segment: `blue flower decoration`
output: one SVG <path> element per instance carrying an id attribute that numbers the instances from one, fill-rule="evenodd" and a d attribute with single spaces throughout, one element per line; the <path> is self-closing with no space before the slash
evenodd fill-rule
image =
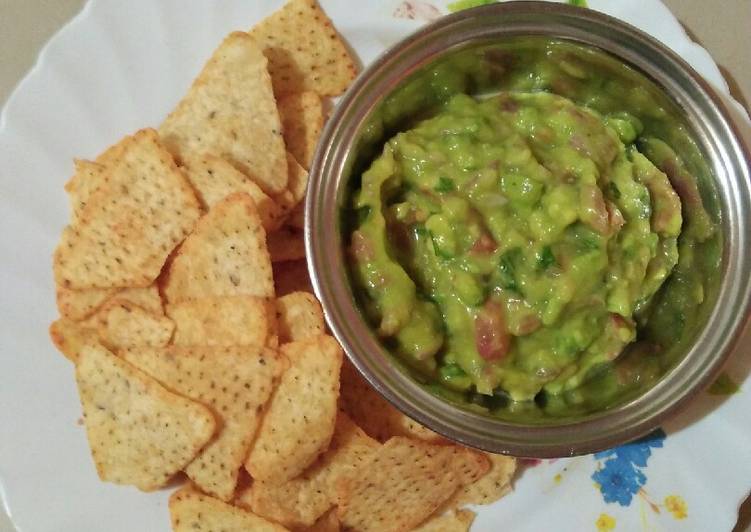
<path id="1" fill-rule="evenodd" d="M 652 448 L 661 448 L 666 435 L 663 430 L 659 429 L 651 434 L 639 440 L 594 455 L 596 459 L 605 459 L 601 467 L 592 475 L 592 479 L 599 485 L 605 503 L 617 503 L 623 506 L 629 506 L 633 497 L 646 482 L 647 478 L 642 469 L 646 467 Z"/>

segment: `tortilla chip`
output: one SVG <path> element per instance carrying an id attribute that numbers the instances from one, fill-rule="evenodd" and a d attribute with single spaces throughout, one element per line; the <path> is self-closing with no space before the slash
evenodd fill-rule
<path id="1" fill-rule="evenodd" d="M 296 529 L 296 532 L 340 532 L 340 523 L 335 509 L 331 509 L 317 520 L 314 524 L 309 527 L 300 528 Z"/>
<path id="2" fill-rule="evenodd" d="M 195 189 L 204 208 L 208 210 L 214 205 L 233 193 L 244 192 L 252 198 L 256 205 L 264 227 L 267 231 L 276 229 L 281 215 L 279 208 L 273 200 L 261 190 L 259 186 L 225 160 L 211 155 L 204 155 L 199 157 L 191 155 L 185 155 L 182 160 L 183 168 L 186 176 Z"/>
<path id="3" fill-rule="evenodd" d="M 98 155 L 95 160 L 96 163 L 107 166 L 118 160 L 122 155 L 126 146 L 123 142 L 124 138 L 120 141 L 110 146 Z M 131 138 L 131 136 L 126 136 L 125 139 Z"/>
<path id="4" fill-rule="evenodd" d="M 267 60 L 257 44 L 244 32 L 233 32 L 227 36 L 206 64 L 187 94 L 160 127 L 160 133 L 169 149 L 181 159 L 187 154 L 194 153 L 213 154 L 226 160 L 253 180 L 268 194 L 281 193 L 287 185 L 287 171 L 282 128 L 267 68 Z"/>
<path id="5" fill-rule="evenodd" d="M 143 346 L 151 346 L 158 347 L 168 345 L 176 325 L 167 317 L 153 314 L 125 300 L 115 299 L 107 304 L 101 312 L 100 322 L 98 330 L 100 341 L 111 350 L 115 351 L 127 348 Z"/>
<path id="6" fill-rule="evenodd" d="M 313 294 L 306 292 L 293 292 L 277 299 L 276 303 L 277 315 L 277 325 L 280 344 L 314 338 L 325 333 L 325 325 L 323 312 L 320 304 Z"/>
<path id="7" fill-rule="evenodd" d="M 56 290 L 56 299 L 58 311 L 60 312 L 61 316 L 76 321 L 80 321 L 92 315 L 113 295 L 117 292 L 117 289 L 94 289 L 74 290 L 58 286 Z"/>
<path id="8" fill-rule="evenodd" d="M 308 91 L 300 93 L 289 94 L 281 98 L 278 102 L 279 111 L 284 134 L 285 143 L 288 150 L 301 165 L 304 169 L 309 170 L 312 162 L 314 153 L 323 127 L 323 108 L 320 96 L 316 92 Z"/>
<path id="9" fill-rule="evenodd" d="M 285 226 L 269 234 L 267 240 L 267 245 L 272 262 L 280 262 L 304 259 L 306 255 L 305 248 L 304 236 L 301 231 Z"/>
<path id="10" fill-rule="evenodd" d="M 344 527 L 362 531 L 399 530 L 410 530 L 422 522 L 450 497 L 460 484 L 466 469 L 475 464 L 476 474 L 480 475 L 481 467 L 466 451 L 449 445 L 437 445 L 401 437 L 394 437 L 384 444 L 359 471 L 357 477 L 346 479 L 338 484 L 341 497 L 338 511 L 340 519 Z M 457 460 L 458 456 L 464 456 L 467 460 L 460 465 Z"/>
<path id="11" fill-rule="evenodd" d="M 469 510 L 459 510 L 431 518 L 413 530 L 413 532 L 468 532 L 476 515 L 475 513 Z"/>
<path id="12" fill-rule="evenodd" d="M 303 168 L 291 154 L 287 152 L 288 170 L 289 181 L 288 179 L 288 188 L 281 193 L 274 196 L 274 200 L 279 208 L 281 213 L 282 218 L 286 218 L 302 201 L 305 197 L 309 176 L 307 171 Z"/>
<path id="13" fill-rule="evenodd" d="M 78 223 L 66 228 L 55 254 L 54 266 L 56 283 L 60 286 L 74 289 L 148 286 L 155 280 L 170 253 L 192 228 L 200 213 L 198 202 L 192 190 L 170 156 L 161 146 L 155 131 L 144 129 L 124 141 L 127 145 L 119 159 L 112 164 L 108 183 L 92 194 L 81 213 Z"/>
<path id="14" fill-rule="evenodd" d="M 89 327 L 83 326 L 79 323 L 65 318 L 60 318 L 51 324 L 49 328 L 49 332 L 52 342 L 61 353 L 71 361 L 75 363 L 78 359 L 79 351 L 86 345 L 98 341 L 98 334 L 96 329 Z"/>
<path id="15" fill-rule="evenodd" d="M 349 361 L 345 360 L 342 369 L 341 377 L 340 408 L 346 412 L 367 434 L 379 441 L 384 442 L 394 436 L 402 436 L 415 438 L 425 441 L 436 443 L 445 441 L 440 435 L 425 427 L 418 422 L 413 420 L 398 410 L 372 388 Z"/>
<path id="16" fill-rule="evenodd" d="M 198 223 L 193 233 L 185 240 L 170 267 L 164 291 L 169 303 L 174 303 L 188 299 L 221 296 L 245 295 L 270 298 L 275 296 L 270 259 L 266 246 L 266 236 L 254 202 L 246 193 L 236 193 L 216 204 Z"/>
<path id="17" fill-rule="evenodd" d="M 169 501 L 169 507 L 173 532 L 194 532 L 198 531 L 215 532 L 286 532 L 285 528 L 270 522 L 245 510 L 241 509 L 199 492 L 192 486 L 188 485 L 173 493 Z"/>
<path id="18" fill-rule="evenodd" d="M 376 441 L 369 437 L 344 414 L 339 412 L 337 416 L 336 427 L 328 449 L 316 462 L 299 476 L 281 484 L 274 484 L 255 480 L 252 485 L 240 495 L 238 502 L 252 509 L 255 513 L 290 527 L 314 526 L 324 513 L 336 504 L 336 486 L 345 479 L 356 475 L 358 469 L 380 446 Z"/>
<path id="19" fill-rule="evenodd" d="M 286 360 L 276 352 L 259 347 L 249 347 L 138 348 L 125 351 L 122 356 L 127 361 L 157 380 L 167 388 L 188 398 L 202 403 L 211 408 L 219 423 L 219 430 L 216 436 L 185 469 L 188 476 L 204 491 L 223 500 L 230 500 L 234 494 L 239 472 L 258 428 L 261 413 L 273 390 L 275 383 L 286 367 Z"/>
<path id="20" fill-rule="evenodd" d="M 272 399 L 256 439 L 245 463 L 245 467 L 254 479 L 279 484 L 295 477 L 307 468 L 328 446 L 335 428 L 339 387 L 339 373 L 342 361 L 342 352 L 338 343 L 331 337 L 321 336 L 308 341 L 292 343 L 282 346 L 281 351 L 290 361 L 290 367 L 282 377 L 281 382 Z"/>
<path id="21" fill-rule="evenodd" d="M 313 91 L 323 96 L 335 96 L 341 94 L 346 89 L 357 74 L 357 67 L 345 44 L 337 34 L 330 20 L 320 8 L 315 0 L 292 0 L 252 29 L 249 34 L 260 43 L 269 61 L 269 70 L 276 95 Z"/>
<path id="22" fill-rule="evenodd" d="M 270 336 L 276 328 L 275 308 L 270 300 L 251 296 L 236 296 L 234 297 L 210 297 L 171 304 L 167 306 L 167 313 L 174 322 L 176 327 L 173 343 L 177 345 L 229 346 L 234 345 L 267 345 Z"/>
<path id="23" fill-rule="evenodd" d="M 78 221 L 85 206 L 93 192 L 101 188 L 109 179 L 106 166 L 95 162 L 79 159 L 74 160 L 75 168 L 75 173 L 71 179 L 65 184 L 65 190 L 68 192 L 71 206 L 71 218 L 74 223 Z"/>
<path id="24" fill-rule="evenodd" d="M 516 470 L 516 458 L 489 453 L 485 453 L 490 463 L 490 470 L 484 475 L 475 481 L 465 485 L 458 490 L 445 505 L 448 508 L 459 508 L 471 504 L 491 504 L 511 491 L 511 480 Z"/>
<path id="25" fill-rule="evenodd" d="M 300 291 L 313 292 L 313 287 L 309 275 L 306 261 L 302 260 L 293 261 L 279 262 L 273 264 L 273 275 L 276 288 L 276 294 L 280 297 L 296 291 Z"/>
<path id="26" fill-rule="evenodd" d="M 166 484 L 173 475 L 187 465 L 212 436 L 216 426 L 212 413 L 204 406 L 169 392 L 150 377 L 100 346 L 88 345 L 81 349 L 76 367 L 76 375 L 89 443 L 98 474 L 102 480 L 120 484 L 131 484 L 145 491 L 154 490 Z"/>

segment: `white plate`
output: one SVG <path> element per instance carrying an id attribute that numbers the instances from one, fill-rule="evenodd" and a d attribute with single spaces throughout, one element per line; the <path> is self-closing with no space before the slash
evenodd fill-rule
<path id="1" fill-rule="evenodd" d="M 12 95 L 0 119 L 0 294 L 0 496 L 15 525 L 24 532 L 77 531 L 168 531 L 167 490 L 151 494 L 99 482 L 89 455 L 71 366 L 49 343 L 46 326 L 56 317 L 50 256 L 69 214 L 62 185 L 72 172 L 72 157 L 91 157 L 123 135 L 145 126 L 158 124 L 183 93 L 211 51 L 228 31 L 248 28 L 278 7 L 282 0 L 182 0 L 140 1 L 94 0 L 45 47 L 36 66 Z M 751 487 L 751 393 L 746 382 L 741 392 L 727 397 L 702 395 L 687 412 L 664 427 L 669 437 L 658 447 L 637 444 L 605 458 L 585 457 L 547 462 L 526 468 L 517 481 L 515 492 L 492 506 L 480 508 L 474 530 L 536 531 L 545 530 L 593 530 L 615 524 L 618 530 L 731 530 L 738 505 Z M 321 2 L 365 65 L 386 47 L 424 23 L 419 14 L 434 11 L 422 4 L 416 21 L 393 16 L 402 1 L 359 2 L 332 0 Z M 658 1 L 590 0 L 593 7 L 641 27 L 674 49 L 726 95 L 728 88 L 707 52 L 689 40 L 671 13 Z M 741 383 L 749 372 L 749 362 L 737 357 L 728 371 L 734 380 Z M 686 517 L 678 520 L 665 502 L 667 496 L 676 496 L 687 505 Z M 595 478 L 612 485 L 603 492 L 595 485 Z M 434 3 L 440 12 L 446 12 L 444 1 Z"/>

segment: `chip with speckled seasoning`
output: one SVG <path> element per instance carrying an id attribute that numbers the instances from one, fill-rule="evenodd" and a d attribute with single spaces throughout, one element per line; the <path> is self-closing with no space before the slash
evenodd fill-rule
<path id="1" fill-rule="evenodd" d="M 339 485 L 340 496 L 339 515 L 343 526 L 359 531 L 410 530 L 425 520 L 464 483 L 471 478 L 477 478 L 487 471 L 489 464 L 481 453 L 454 446 L 428 443 L 401 437 L 394 437 L 384 444 L 371 458 L 356 477 L 347 479 Z"/>
<path id="2" fill-rule="evenodd" d="M 92 193 L 73 225 L 67 227 L 54 255 L 54 272 L 57 285 L 74 289 L 148 286 L 157 278 L 167 258 L 175 247 L 190 231 L 200 215 L 200 206 L 191 187 L 175 164 L 170 154 L 163 148 L 155 131 L 145 128 L 122 142 L 126 145 L 119 158 L 111 164 L 107 183 Z"/>
<path id="3" fill-rule="evenodd" d="M 339 374 L 343 356 L 341 346 L 332 338 L 325 335 L 305 341 L 290 343 L 282 346 L 281 351 L 290 361 L 290 368 L 285 372 L 263 419 L 257 438 L 245 463 L 245 467 L 254 479 L 271 482 L 280 483 L 295 477 L 307 468 L 328 446 L 334 431 L 337 412 L 337 401 L 339 393 Z"/>
<path id="4" fill-rule="evenodd" d="M 285 528 L 262 518 L 250 512 L 231 505 L 201 493 L 189 484 L 172 494 L 169 501 L 169 508 L 173 532 L 194 532 L 198 531 L 217 532 L 221 531 L 234 532 L 288 532 Z"/>
<path id="5" fill-rule="evenodd" d="M 324 96 L 335 96 L 341 94 L 349 85 L 355 77 L 358 69 L 346 46 L 337 33 L 332 23 L 315 0 L 291 0 L 252 29 L 249 34 L 260 43 L 269 61 L 269 70 L 273 83 L 274 91 L 277 96 L 309 90 Z"/>
<path id="6" fill-rule="evenodd" d="M 182 244 L 169 269 L 164 290 L 168 302 L 173 303 L 190 299 L 214 296 L 228 296 L 245 295 L 261 297 L 274 297 L 274 286 L 270 259 L 266 244 L 266 235 L 255 204 L 248 194 L 236 193 L 217 203 L 198 223 L 194 231 Z"/>
<path id="7" fill-rule="evenodd" d="M 165 485 L 173 475 L 190 463 L 204 445 L 211 439 L 216 427 L 214 416 L 205 406 L 168 391 L 155 380 L 100 345 L 86 345 L 80 351 L 76 368 L 76 375 L 88 439 L 95 465 L 101 479 L 118 484 L 133 485 L 144 491 L 155 490 Z"/>
<path id="8" fill-rule="evenodd" d="M 156 379 L 167 388 L 210 407 L 217 417 L 219 428 L 216 436 L 185 469 L 188 476 L 204 491 L 223 500 L 230 500 L 234 493 L 240 469 L 255 436 L 263 409 L 287 363 L 286 358 L 275 351 L 258 347 L 170 347 L 161 349 L 137 348 L 125 351 L 122 355 L 124 359 Z"/>
<path id="9" fill-rule="evenodd" d="M 267 60 L 255 41 L 243 32 L 232 32 L 217 48 L 191 87 L 188 93 L 161 125 L 159 131 L 169 149 L 181 160 L 184 153 L 211 154 L 227 160 L 254 181 L 268 194 L 280 193 L 287 186 L 287 171 L 282 127 L 267 67 Z"/>

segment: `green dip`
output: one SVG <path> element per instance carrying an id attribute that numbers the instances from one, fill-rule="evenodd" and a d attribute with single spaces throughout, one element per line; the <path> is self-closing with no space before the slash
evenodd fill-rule
<path id="1" fill-rule="evenodd" d="M 611 398 L 627 385 L 654 381 L 666 367 L 648 360 L 667 343 L 657 340 L 664 330 L 649 334 L 652 321 L 676 332 L 675 301 L 684 314 L 703 302 L 702 283 L 689 274 L 695 242 L 707 240 L 714 231 L 695 182 L 675 153 L 662 141 L 643 135 L 644 125 L 635 114 L 578 104 L 546 87 L 530 87 L 516 79 L 490 96 L 472 97 L 459 90 L 442 90 L 431 113 L 389 139 L 361 176 L 358 189 L 353 192 L 349 244 L 351 272 L 364 312 L 385 344 L 434 392 L 461 402 L 514 411 L 536 399 L 536 409 L 567 412 L 572 396 L 587 383 L 589 396 Z M 446 86 L 456 88 L 456 72 L 438 67 L 430 82 L 433 89 L 444 74 Z M 684 224 L 685 202 L 700 212 Z M 664 317 L 651 319 L 668 297 L 670 308 Z M 532 65 L 526 76 L 541 75 Z M 482 396 L 503 399 L 490 404 Z"/>

